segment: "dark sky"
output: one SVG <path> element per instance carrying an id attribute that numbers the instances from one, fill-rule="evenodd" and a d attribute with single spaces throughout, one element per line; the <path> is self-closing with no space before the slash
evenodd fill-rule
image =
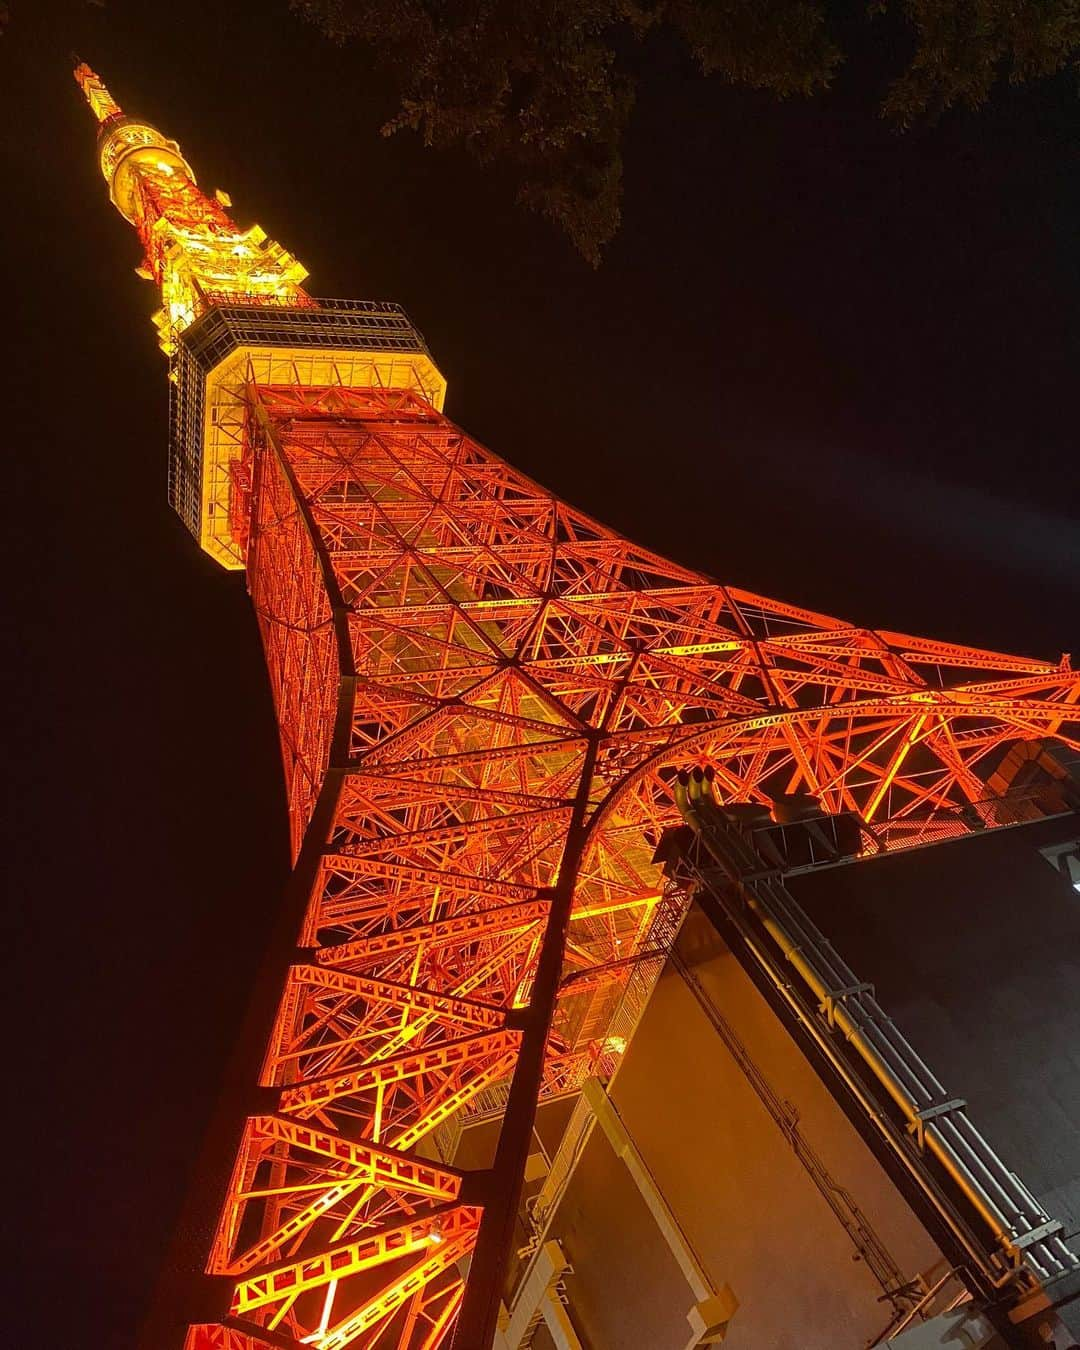
<path id="1" fill-rule="evenodd" d="M 4 1345 L 127 1348 L 167 1240 L 285 876 L 285 823 L 272 714 L 243 583 L 202 557 L 165 504 L 167 390 L 134 237 L 110 205 L 95 165 L 92 122 L 69 75 L 72 47 L 97 67 L 123 105 L 179 139 L 204 185 L 228 188 L 240 223 L 257 220 L 308 264 L 315 294 L 404 302 L 450 379 L 449 413 L 523 470 L 637 539 L 725 580 L 866 623 L 1049 657 L 1078 642 L 1080 528 L 1075 505 L 1080 103 L 1070 79 L 1001 93 L 988 109 L 899 137 L 875 113 L 891 54 L 880 31 L 848 18 L 855 59 L 827 98 L 781 105 L 698 78 L 676 45 L 659 40 L 638 56 L 644 78 L 626 149 L 625 226 L 596 272 L 544 223 L 513 208 L 511 184 L 457 156 L 428 153 L 407 135 L 381 140 L 376 128 L 392 109 L 360 51 L 335 49 L 285 12 L 284 0 L 53 5 L 15 0 L 12 28 L 0 44 L 5 299 L 4 496 L 7 596 L 9 900 L 3 914 L 10 1146 Z"/>

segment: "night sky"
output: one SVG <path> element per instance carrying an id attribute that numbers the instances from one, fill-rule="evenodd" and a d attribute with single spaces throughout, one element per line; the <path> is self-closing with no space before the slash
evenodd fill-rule
<path id="1" fill-rule="evenodd" d="M 840 28 L 856 58 L 824 99 L 783 104 L 700 79 L 676 44 L 658 39 L 637 55 L 644 79 L 627 143 L 624 227 L 595 272 L 548 225 L 513 206 L 513 184 L 459 156 L 428 153 L 409 134 L 378 136 L 393 102 L 361 51 L 335 48 L 285 11 L 284 0 L 54 5 L 14 0 L 12 26 L 0 43 L 5 332 L 4 456 L 9 897 L 3 913 L 7 1110 L 3 1345 L 126 1350 L 161 1261 L 286 873 L 286 827 L 271 707 L 243 582 L 203 557 L 165 504 L 167 387 L 134 235 L 111 206 L 94 160 L 94 125 L 69 74 L 71 48 L 97 68 L 122 104 L 179 140 L 204 186 L 228 189 L 241 225 L 256 220 L 309 266 L 314 294 L 403 302 L 449 378 L 448 413 L 521 469 L 620 530 L 717 578 L 866 623 L 1050 658 L 1080 643 L 1076 450 L 1080 203 L 1080 103 L 1071 77 L 999 94 L 991 106 L 900 137 L 876 115 L 890 60 L 889 31 L 849 17 Z"/>

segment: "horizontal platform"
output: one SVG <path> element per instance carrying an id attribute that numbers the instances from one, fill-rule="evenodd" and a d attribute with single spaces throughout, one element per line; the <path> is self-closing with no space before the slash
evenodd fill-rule
<path id="1" fill-rule="evenodd" d="M 242 551 L 232 536 L 229 519 L 230 466 L 242 453 L 246 390 L 251 383 L 280 385 L 400 388 L 413 389 L 441 411 L 447 383 L 435 365 L 420 334 L 401 307 L 391 303 L 321 299 L 311 306 L 221 304 L 210 309 L 178 337 L 171 375 L 169 502 L 204 550 L 229 570 L 243 567 Z"/>

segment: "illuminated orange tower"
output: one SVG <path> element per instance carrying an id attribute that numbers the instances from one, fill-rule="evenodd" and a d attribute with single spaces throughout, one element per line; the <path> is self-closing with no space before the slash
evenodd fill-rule
<path id="1" fill-rule="evenodd" d="M 400 307 L 310 298 L 302 265 L 258 228 L 238 229 L 223 194 L 203 195 L 177 144 L 119 109 L 95 73 L 81 65 L 75 75 L 99 122 L 99 158 L 114 204 L 140 235 L 146 274 L 162 292 L 156 321 L 172 381 L 170 500 L 201 546 L 227 568 L 244 568 L 260 625 L 280 728 L 302 925 L 258 1074 L 264 1107 L 236 1125 L 235 1157 L 205 1268 L 224 1292 L 214 1318 L 189 1326 L 186 1350 L 486 1347 L 492 1343 L 536 1103 L 612 1070 L 641 1010 L 629 979 L 671 926 L 652 854 L 662 828 L 678 818 L 670 786 L 677 769 L 708 762 L 724 800 L 764 802 L 798 792 L 862 817 L 870 847 L 890 850 L 1039 813 L 1040 795 L 1006 793 L 1037 765 L 1046 783 L 1061 772 L 1043 748 L 1051 737 L 1080 748 L 1080 676 L 1068 666 L 868 629 L 723 585 L 652 554 L 565 504 L 470 438 L 441 413 L 446 382 Z M 465 1119 L 502 1114 L 494 1166 L 467 1174 L 452 1166 L 454 1132 Z"/>

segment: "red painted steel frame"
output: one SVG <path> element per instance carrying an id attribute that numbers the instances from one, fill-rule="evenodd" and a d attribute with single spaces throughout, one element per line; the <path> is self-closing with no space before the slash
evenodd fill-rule
<path id="1" fill-rule="evenodd" d="M 537 1091 L 563 1091 L 610 1067 L 621 1047 L 605 1041 L 594 981 L 575 979 L 556 1000 L 560 972 L 608 966 L 647 945 L 658 880 L 649 860 L 659 829 L 676 818 L 668 789 L 673 769 L 707 760 L 730 801 L 808 790 L 832 810 L 853 809 L 875 824 L 885 847 L 998 820 L 986 780 L 1010 745 L 1057 736 L 1076 744 L 1080 680 L 1067 666 L 870 631 L 712 582 L 634 546 L 524 478 L 412 393 L 251 387 L 247 445 L 233 513 L 248 523 L 247 565 L 279 716 L 296 853 L 319 802 L 330 803 L 317 878 L 261 1075 L 278 1093 L 274 1109 L 247 1122 L 208 1268 L 232 1280 L 232 1306 L 221 1324 L 191 1328 L 188 1348 L 444 1346 L 464 1301 L 462 1350 L 489 1343 Z M 472 1179 L 424 1157 L 432 1129 L 513 1078 L 495 1173 Z"/>
<path id="2" fill-rule="evenodd" d="M 1039 812 L 992 799 L 1024 761 L 1054 736 L 1078 747 L 1080 676 L 1057 664 L 865 629 L 721 585 L 645 551 L 566 505 L 474 442 L 414 392 L 263 385 L 237 378 L 245 422 L 243 458 L 234 465 L 230 539 L 241 541 L 278 712 L 295 858 L 317 859 L 298 952 L 284 987 L 260 1077 L 270 1104 L 245 1123 L 208 1265 L 232 1290 L 220 1321 L 190 1327 L 187 1350 L 317 1349 L 480 1350 L 491 1343 L 536 1101 L 610 1072 L 626 1041 L 610 1025 L 635 954 L 652 950 L 663 907 L 651 850 L 675 813 L 669 788 L 674 771 L 707 761 L 723 800 L 767 802 L 778 794 L 809 792 L 828 810 L 858 812 L 884 847 L 909 845 Z M 157 320 L 167 352 L 217 303 L 278 305 L 286 333 L 291 309 L 319 307 L 300 287 L 305 269 L 258 228 L 237 229 L 223 194 L 203 195 L 176 144 L 122 111 L 91 69 L 75 73 L 101 127 L 99 158 L 115 204 L 138 231 L 164 304 Z M 433 1160 L 432 1135 L 458 1114 L 506 1108 L 494 1169 L 469 1177 Z"/>

